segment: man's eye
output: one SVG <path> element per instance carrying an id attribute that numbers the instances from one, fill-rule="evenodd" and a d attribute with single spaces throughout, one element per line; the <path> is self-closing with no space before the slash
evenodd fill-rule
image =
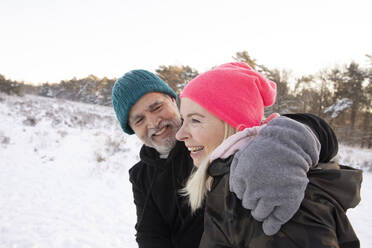
<path id="1" fill-rule="evenodd" d="M 137 119 L 135 122 L 135 125 L 138 125 L 142 123 L 143 119 L 144 118 L 139 118 L 141 119 Z"/>
<path id="2" fill-rule="evenodd" d="M 200 121 L 196 119 L 192 118 L 194 119 L 191 119 L 192 123 L 200 123 Z"/>
<path id="3" fill-rule="evenodd" d="M 154 107 L 153 111 L 156 111 L 160 109 L 161 107 L 161 105 Z"/>

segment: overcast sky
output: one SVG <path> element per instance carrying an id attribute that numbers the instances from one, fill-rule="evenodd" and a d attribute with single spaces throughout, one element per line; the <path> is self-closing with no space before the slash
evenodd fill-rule
<path id="1" fill-rule="evenodd" d="M 231 61 L 236 52 L 245 50 L 260 63 L 272 68 L 291 69 L 294 74 L 305 74 L 314 73 L 325 67 L 355 61 L 362 64 L 367 62 L 364 54 L 372 54 L 372 0 L 313 0 L 309 1 L 291 0 L 230 0 L 226 1 L 212 0 L 134 0 L 0 0 L 0 73 L 10 79 L 36 83 L 41 82 L 56 82 L 74 77 L 81 78 L 93 74 L 99 77 L 106 76 L 110 78 L 122 76 L 128 70 L 141 68 L 153 71 L 160 65 L 189 65 L 201 72 L 219 64 Z"/>

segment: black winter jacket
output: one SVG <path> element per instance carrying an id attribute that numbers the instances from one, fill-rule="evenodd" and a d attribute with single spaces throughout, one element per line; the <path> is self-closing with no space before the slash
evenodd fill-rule
<path id="1" fill-rule="evenodd" d="M 345 213 L 348 208 L 356 206 L 360 200 L 360 189 L 362 177 L 362 171 L 343 166 L 339 169 L 311 169 L 308 174 L 309 182 L 305 193 L 305 197 L 298 211 L 290 221 L 283 225 L 279 232 L 272 236 L 266 236 L 263 232 L 261 223 L 254 220 L 249 210 L 243 208 L 240 200 L 229 189 L 229 180 L 230 166 L 233 156 L 225 160 L 218 159 L 212 162 L 208 170 L 209 175 L 214 178 L 212 188 L 206 199 L 204 233 L 200 244 L 200 248 L 226 248 L 230 247 L 239 248 L 247 247 L 268 248 L 288 248 L 292 247 L 313 248 L 323 248 L 327 247 L 338 248 L 359 248 L 359 241 Z"/>
<path id="2" fill-rule="evenodd" d="M 201 209 L 192 215 L 186 198 L 180 196 L 179 190 L 184 187 L 193 167 L 193 162 L 186 147 L 183 142 L 177 142 L 176 147 L 172 150 L 167 159 L 160 159 L 159 154 L 155 149 L 143 146 L 140 152 L 140 159 L 142 160 L 132 167 L 129 172 L 132 185 L 137 214 L 137 222 L 135 227 L 137 232 L 136 239 L 140 248 L 194 248 L 198 247 L 203 231 L 203 215 L 204 209 Z"/>

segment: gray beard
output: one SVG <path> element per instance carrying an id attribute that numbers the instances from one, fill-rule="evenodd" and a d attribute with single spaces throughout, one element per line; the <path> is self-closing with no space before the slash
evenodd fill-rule
<path id="1" fill-rule="evenodd" d="M 153 144 L 153 148 L 157 150 L 159 153 L 161 158 L 167 158 L 170 152 L 174 147 L 176 143 L 176 141 L 175 137 L 171 138 L 171 137 L 166 140 L 166 144 L 161 146 L 159 145 Z"/>
<path id="2" fill-rule="evenodd" d="M 170 152 L 174 147 L 175 146 L 177 141 L 174 134 L 173 136 L 169 137 L 166 139 L 164 144 L 163 145 L 159 145 L 154 142 L 151 141 L 151 144 L 145 144 L 148 146 L 153 148 L 159 152 L 161 158 L 167 158 Z M 150 138 L 151 136 L 151 135 L 166 124 L 170 124 L 175 130 L 175 134 L 181 126 L 181 121 L 175 120 L 177 121 L 166 121 L 156 129 L 151 132 L 149 136 Z"/>

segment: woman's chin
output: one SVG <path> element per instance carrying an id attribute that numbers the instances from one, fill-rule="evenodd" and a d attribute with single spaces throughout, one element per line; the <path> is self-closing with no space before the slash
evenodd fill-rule
<path id="1" fill-rule="evenodd" d="M 200 151 L 194 152 L 190 152 L 190 155 L 193 160 L 194 166 L 199 167 L 205 157 L 204 149 Z"/>
<path id="2" fill-rule="evenodd" d="M 193 159 L 193 163 L 195 167 L 198 167 L 203 164 L 203 163 L 206 158 L 204 155 L 203 157 L 191 158 Z"/>
<path id="3" fill-rule="evenodd" d="M 198 168 L 200 164 L 200 163 L 197 159 L 193 159 L 193 162 L 194 166 Z"/>

